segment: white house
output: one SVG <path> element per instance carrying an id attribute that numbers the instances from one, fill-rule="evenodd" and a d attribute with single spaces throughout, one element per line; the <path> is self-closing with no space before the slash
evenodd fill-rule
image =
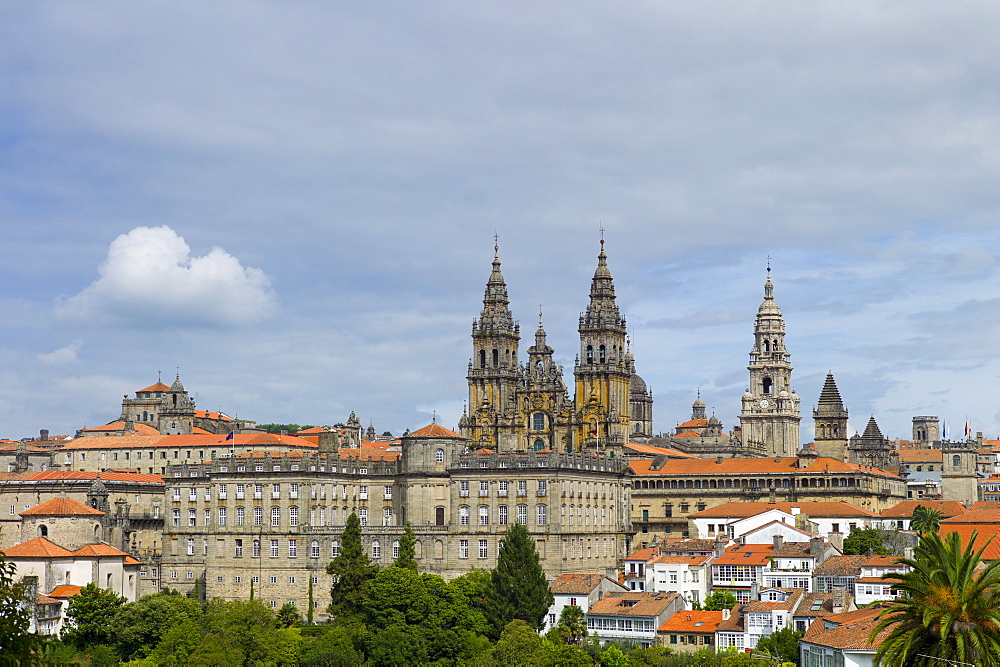
<path id="1" fill-rule="evenodd" d="M 800 641 L 800 666 L 805 667 L 826 667 L 831 664 L 846 667 L 873 667 L 876 649 L 890 631 L 884 630 L 872 640 L 868 639 L 877 622 L 880 609 L 861 609 L 856 611 L 823 617 L 814 621 Z"/>
<path id="2" fill-rule="evenodd" d="M 570 606 L 576 606 L 586 613 L 594 603 L 610 592 L 624 592 L 629 590 L 624 586 L 604 575 L 596 574 L 563 574 L 556 578 L 550 585 L 554 600 L 547 615 L 544 629 L 545 633 L 557 624 L 564 608 Z"/>
<path id="3" fill-rule="evenodd" d="M 684 602 L 677 593 L 627 592 L 611 592 L 593 604 L 587 614 L 588 633 L 596 634 L 601 642 L 613 640 L 632 640 L 644 647 L 653 646 L 656 642 L 658 629 L 675 613 L 684 609 Z"/>
<path id="4" fill-rule="evenodd" d="M 699 537 L 704 538 L 720 534 L 736 539 L 746 532 L 775 520 L 830 538 L 831 534 L 847 535 L 853 529 L 870 527 L 872 521 L 879 518 L 878 514 L 842 501 L 809 501 L 796 503 L 790 502 L 734 502 L 726 503 L 689 515 L 690 530 Z"/>
<path id="5" fill-rule="evenodd" d="M 798 589 L 765 588 L 760 591 L 757 600 L 747 602 L 734 606 L 728 619 L 724 619 L 719 625 L 716 644 L 718 649 L 736 648 L 741 650 L 755 648 L 759 639 L 784 628 L 792 626 L 793 617 L 805 592 Z"/>
<path id="6" fill-rule="evenodd" d="M 713 555 L 664 555 L 654 556 L 646 566 L 646 581 L 645 590 L 653 592 L 675 592 L 684 599 L 688 608 L 703 601 L 709 592 L 711 579 L 711 564 L 716 557 Z"/>
<path id="7" fill-rule="evenodd" d="M 867 605 L 874 602 L 891 600 L 902 594 L 893 594 L 891 589 L 892 581 L 883 579 L 883 575 L 889 573 L 904 573 L 909 571 L 910 567 L 897 563 L 897 556 L 871 556 L 861 566 L 861 574 L 855 583 L 855 598 L 858 605 Z"/>

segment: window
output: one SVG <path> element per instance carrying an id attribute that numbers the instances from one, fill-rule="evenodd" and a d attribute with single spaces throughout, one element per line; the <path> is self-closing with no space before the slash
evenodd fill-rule
<path id="1" fill-rule="evenodd" d="M 297 539 L 288 539 L 288 554 L 289 558 L 297 558 Z"/>
<path id="2" fill-rule="evenodd" d="M 537 496 L 547 496 L 547 480 L 537 480 Z"/>
<path id="3" fill-rule="evenodd" d="M 271 584 L 276 584 L 277 582 L 277 576 L 270 576 L 269 580 Z M 270 605 L 275 606 L 275 602 L 273 600 Z"/>
<path id="4" fill-rule="evenodd" d="M 204 490 L 204 500 L 206 501 L 210 501 L 211 499 L 211 486 L 206 486 Z"/>
<path id="5" fill-rule="evenodd" d="M 252 576 L 251 578 L 251 582 L 254 584 L 259 584 L 260 582 L 260 577 L 258 576 Z"/>
<path id="6" fill-rule="evenodd" d="M 434 458 L 436 463 L 442 463 L 444 460 L 444 450 L 440 448 L 435 451 Z"/>
<path id="7" fill-rule="evenodd" d="M 254 517 L 253 526 L 263 526 L 263 509 L 260 507 L 254 507 L 253 510 Z"/>
<path id="8" fill-rule="evenodd" d="M 358 511 L 358 516 L 361 526 L 368 526 L 368 512 L 367 508 L 360 508 Z"/>
<path id="9" fill-rule="evenodd" d="M 465 505 L 459 507 L 460 525 L 465 526 L 469 525 L 469 507 Z"/>
<path id="10" fill-rule="evenodd" d="M 460 497 L 469 497 L 469 481 L 460 481 Z"/>
<path id="11" fill-rule="evenodd" d="M 280 522 L 281 512 L 280 507 L 275 506 L 271 508 L 271 518 L 270 525 L 273 527 L 280 527 Z"/>
<path id="12" fill-rule="evenodd" d="M 545 430 L 545 417 L 544 413 L 539 412 L 532 414 L 532 430 Z"/>
<path id="13" fill-rule="evenodd" d="M 507 496 L 508 490 L 508 482 L 504 480 L 498 482 L 498 495 L 503 496 Z"/>
<path id="14" fill-rule="evenodd" d="M 381 547 L 380 540 L 376 539 L 372 541 L 371 549 L 372 559 L 375 560 L 380 560 L 381 556 Z"/>
<path id="15" fill-rule="evenodd" d="M 227 526 L 227 508 L 221 506 L 218 510 L 218 526 Z M 210 510 L 206 510 L 206 512 L 210 512 Z"/>
<path id="16" fill-rule="evenodd" d="M 383 498 L 386 500 L 392 500 L 392 492 L 393 486 L 389 485 L 384 486 L 384 491 Z"/>
<path id="17" fill-rule="evenodd" d="M 498 507 L 498 521 L 499 525 L 508 525 L 508 508 L 505 504 Z"/>
<path id="18" fill-rule="evenodd" d="M 290 486 L 290 491 L 289 496 L 294 499 L 299 497 L 299 483 L 291 483 Z"/>
<path id="19" fill-rule="evenodd" d="M 440 506 L 435 508 L 435 525 L 442 526 L 445 524 L 445 508 Z"/>
<path id="20" fill-rule="evenodd" d="M 272 493 L 271 495 L 272 499 L 276 499 L 280 498 L 280 484 L 272 484 Z"/>
<path id="21" fill-rule="evenodd" d="M 339 540 L 334 539 L 331 544 L 331 556 L 334 558 L 338 557 L 340 554 Z"/>
<path id="22" fill-rule="evenodd" d="M 393 509 L 390 507 L 384 507 L 383 510 L 383 526 L 389 526 L 393 525 Z"/>
<path id="23" fill-rule="evenodd" d="M 239 584 L 241 583 L 242 579 L 242 577 L 237 575 L 238 576 L 234 576 L 234 583 Z"/>
<path id="24" fill-rule="evenodd" d="M 263 495 L 263 484 L 254 484 L 254 499 L 261 499 Z"/>
<path id="25" fill-rule="evenodd" d="M 197 500 L 197 491 L 196 487 L 190 487 L 189 490 L 189 501 L 193 502 Z"/>
<path id="26" fill-rule="evenodd" d="M 479 506 L 479 525 L 484 526 L 489 526 L 489 506 Z"/>
<path id="27" fill-rule="evenodd" d="M 368 489 L 367 485 L 360 485 L 359 488 L 359 499 L 366 500 L 368 497 Z"/>
<path id="28" fill-rule="evenodd" d="M 320 554 L 320 546 L 318 540 L 313 540 L 310 544 L 310 558 L 319 558 Z"/>
<path id="29" fill-rule="evenodd" d="M 469 547 L 468 540 L 459 540 L 459 558 L 464 559 L 468 559 L 468 551 Z"/>
<path id="30" fill-rule="evenodd" d="M 485 480 L 480 481 L 479 494 L 480 497 L 484 497 L 488 496 L 489 492 L 489 482 Z"/>
<path id="31" fill-rule="evenodd" d="M 517 496 L 527 496 L 527 480 L 518 480 L 518 485 Z"/>
<path id="32" fill-rule="evenodd" d="M 488 558 L 488 541 L 485 539 L 479 539 L 479 558 Z"/>
<path id="33" fill-rule="evenodd" d="M 179 527 L 180 517 L 180 510 L 175 508 L 172 512 L 172 527 Z M 11 506 L 12 510 L 14 509 L 14 506 Z"/>
<path id="34" fill-rule="evenodd" d="M 517 522 L 526 525 L 527 523 L 527 505 L 517 505 Z"/>
<path id="35" fill-rule="evenodd" d="M 537 525 L 542 526 L 547 525 L 547 507 L 544 505 L 537 505 Z"/>
<path id="36" fill-rule="evenodd" d="M 400 547 L 399 540 L 394 540 L 392 543 L 392 558 L 395 560 L 399 558 L 400 551 Z"/>
<path id="37" fill-rule="evenodd" d="M 270 544 L 270 553 L 271 557 L 278 557 L 279 553 L 279 543 L 277 539 L 271 539 Z"/>
<path id="38" fill-rule="evenodd" d="M 180 487 L 173 487 L 173 501 L 178 503 L 181 499 L 181 491 Z M 13 505 L 12 507 L 12 515 L 13 513 Z"/>
<path id="39" fill-rule="evenodd" d="M 194 539 L 189 537 L 186 541 L 186 552 L 188 556 L 194 556 Z"/>
<path id="40" fill-rule="evenodd" d="M 236 514 L 237 526 L 243 526 L 245 523 L 245 508 L 241 507 L 236 507 Z"/>
<path id="41" fill-rule="evenodd" d="M 295 576 L 289 576 L 288 579 L 288 583 L 291 584 L 295 584 Z"/>
<path id="42" fill-rule="evenodd" d="M 243 539 L 235 539 L 235 548 L 234 557 L 243 557 Z"/>
<path id="43" fill-rule="evenodd" d="M 296 506 L 290 506 L 289 509 L 289 523 L 290 527 L 297 527 L 299 524 L 299 508 Z"/>
<path id="44" fill-rule="evenodd" d="M 245 491 L 245 484 L 237 484 L 236 489 L 236 499 L 244 499 Z"/>
<path id="45" fill-rule="evenodd" d="M 252 557 L 260 557 L 261 553 L 261 545 L 259 540 L 255 539 L 252 543 Z"/>
<path id="46" fill-rule="evenodd" d="M 193 527 L 197 525 L 197 510 L 193 509 L 189 509 L 189 527 Z"/>

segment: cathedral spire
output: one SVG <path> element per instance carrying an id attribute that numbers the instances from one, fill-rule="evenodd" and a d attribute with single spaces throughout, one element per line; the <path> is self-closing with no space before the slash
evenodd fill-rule
<path id="1" fill-rule="evenodd" d="M 498 244 L 495 244 L 491 273 L 486 285 L 483 302 L 483 308 L 478 323 L 480 329 L 486 331 L 515 331 L 517 327 L 510 309 L 506 284 L 501 271 L 501 264 L 498 253 Z"/>

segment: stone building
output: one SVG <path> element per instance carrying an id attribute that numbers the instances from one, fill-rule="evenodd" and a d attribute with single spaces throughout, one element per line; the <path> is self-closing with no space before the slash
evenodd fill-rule
<path id="1" fill-rule="evenodd" d="M 626 339 L 626 321 L 619 311 L 602 239 L 597 268 L 592 279 L 589 305 L 579 319 L 580 350 L 574 368 L 574 396 L 571 400 L 563 376 L 563 369 L 555 363 L 540 317 L 534 345 L 528 349 L 528 361 L 522 365 L 519 355 L 520 329 L 510 309 L 505 280 L 501 272 L 497 246 L 494 250 L 493 268 L 486 287 L 482 310 L 472 327 L 473 356 L 468 368 L 469 403 L 459 425 L 462 435 L 480 446 L 501 451 L 526 450 L 585 451 L 618 455 L 632 432 L 644 436 L 652 433 L 652 396 L 642 379 L 635 375 L 634 361 Z"/>
<path id="2" fill-rule="evenodd" d="M 665 456 L 647 460 L 631 459 L 630 464 L 634 474 L 632 494 L 632 522 L 637 530 L 636 542 L 650 542 L 656 534 L 674 537 L 687 536 L 689 515 L 735 500 L 770 502 L 841 501 L 876 512 L 906 499 L 906 481 L 895 474 L 867 466 L 817 456 L 816 451 L 807 444 L 793 457 L 755 458 L 669 459 Z"/>
<path id="3" fill-rule="evenodd" d="M 813 410 L 814 426 L 814 438 L 817 454 L 824 457 L 832 458 L 842 461 L 847 460 L 848 430 L 848 411 L 845 407 L 832 373 L 828 373 L 818 401 L 817 407 Z"/>
<path id="4" fill-rule="evenodd" d="M 785 346 L 785 327 L 781 310 L 774 300 L 770 269 L 768 267 L 763 300 L 758 310 L 754 328 L 754 345 L 751 350 L 748 368 L 750 375 L 749 386 L 743 396 L 740 418 L 742 447 L 761 456 L 794 457 L 799 448 L 800 438 L 799 428 L 800 424 L 799 399 L 792 386 L 790 354 Z"/>
<path id="5" fill-rule="evenodd" d="M 353 512 L 361 519 L 365 549 L 375 562 L 386 567 L 393 559 L 406 521 L 410 522 L 417 538 L 416 556 L 420 569 L 450 578 L 477 568 L 494 568 L 501 538 L 512 523 L 523 522 L 532 534 L 544 568 L 551 577 L 568 572 L 601 572 L 618 566 L 628 549 L 630 474 L 625 460 L 578 452 L 474 450 L 473 443 L 435 423 L 402 438 L 401 453 L 377 447 L 344 449 L 325 442 L 317 452 L 257 452 L 228 460 L 182 462 L 168 469 L 162 571 L 163 585 L 186 591 L 201 580 L 206 596 L 245 600 L 253 583 L 256 597 L 276 608 L 289 601 L 306 610 L 309 581 L 314 581 L 314 606 L 321 616 L 328 601 L 330 579 L 324 568 L 338 552 L 346 518 Z"/>

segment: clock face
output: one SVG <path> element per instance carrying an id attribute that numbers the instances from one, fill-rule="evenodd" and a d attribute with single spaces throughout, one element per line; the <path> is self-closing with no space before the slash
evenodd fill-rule
<path id="1" fill-rule="evenodd" d="M 759 401 L 759 404 L 760 408 L 765 409 L 769 408 L 771 404 L 769 400 L 765 398 Z"/>

